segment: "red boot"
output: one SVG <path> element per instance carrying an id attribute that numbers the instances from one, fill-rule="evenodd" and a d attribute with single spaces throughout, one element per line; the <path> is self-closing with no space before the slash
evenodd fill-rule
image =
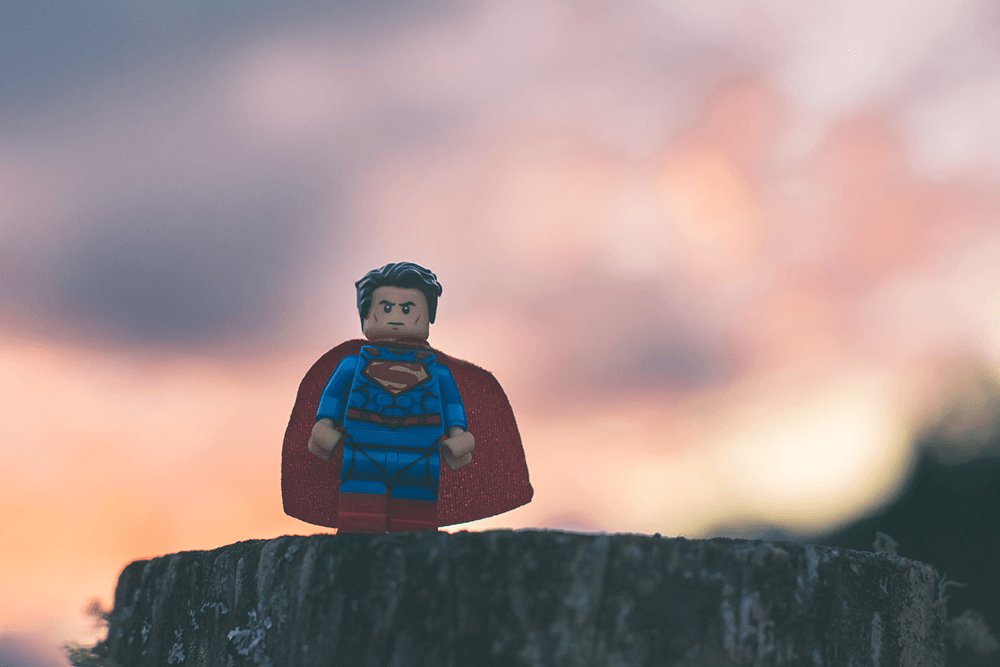
<path id="1" fill-rule="evenodd" d="M 389 503 L 389 532 L 396 532 L 435 529 L 438 527 L 437 514 L 437 501 L 418 500 L 399 498 L 392 498 Z"/>
<path id="2" fill-rule="evenodd" d="M 339 532 L 378 533 L 386 532 L 387 528 L 386 501 L 386 496 L 366 493 L 348 493 L 340 492 L 339 497 L 337 526 Z"/>

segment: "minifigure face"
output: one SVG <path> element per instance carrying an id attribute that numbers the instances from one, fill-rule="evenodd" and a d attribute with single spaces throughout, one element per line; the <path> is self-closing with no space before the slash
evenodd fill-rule
<path id="1" fill-rule="evenodd" d="M 370 340 L 404 337 L 418 337 L 426 340 L 429 334 L 429 310 L 426 298 L 419 289 L 384 286 L 374 290 L 372 301 L 368 314 L 363 324 L 363 334 Z"/>

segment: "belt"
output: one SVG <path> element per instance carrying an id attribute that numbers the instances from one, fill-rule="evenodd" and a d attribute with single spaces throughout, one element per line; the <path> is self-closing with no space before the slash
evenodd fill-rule
<path id="1" fill-rule="evenodd" d="M 441 414 L 433 414 L 413 415 L 405 417 L 386 415 L 371 411 L 350 407 L 346 410 L 346 419 L 360 422 L 386 426 L 392 429 L 423 426 L 441 426 Z"/>

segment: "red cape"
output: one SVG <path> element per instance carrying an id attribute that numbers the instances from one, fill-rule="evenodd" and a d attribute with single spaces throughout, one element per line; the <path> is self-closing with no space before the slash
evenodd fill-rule
<path id="1" fill-rule="evenodd" d="M 533 495 L 523 450 L 512 409 L 502 388 L 491 373 L 470 363 L 434 350 L 437 361 L 444 364 L 452 373 L 462 398 L 470 432 L 475 438 L 473 462 L 453 472 L 442 460 L 438 497 L 438 521 L 441 526 L 467 522 L 505 512 L 528 503 Z M 285 435 L 282 454 L 282 498 L 286 514 L 316 525 L 336 527 L 342 447 L 339 443 L 328 461 L 323 461 L 308 451 L 307 444 L 316 419 L 316 412 L 322 391 L 339 362 L 346 356 L 358 353 L 363 345 L 374 344 L 365 340 L 350 340 L 329 351 L 315 363 L 302 380 Z"/>

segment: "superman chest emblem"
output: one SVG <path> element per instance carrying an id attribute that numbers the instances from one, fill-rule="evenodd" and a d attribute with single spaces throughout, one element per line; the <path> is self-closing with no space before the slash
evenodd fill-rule
<path id="1" fill-rule="evenodd" d="M 369 359 L 361 373 L 387 392 L 394 396 L 404 393 L 427 381 L 430 377 L 426 367 L 421 363 L 382 359 Z"/>

